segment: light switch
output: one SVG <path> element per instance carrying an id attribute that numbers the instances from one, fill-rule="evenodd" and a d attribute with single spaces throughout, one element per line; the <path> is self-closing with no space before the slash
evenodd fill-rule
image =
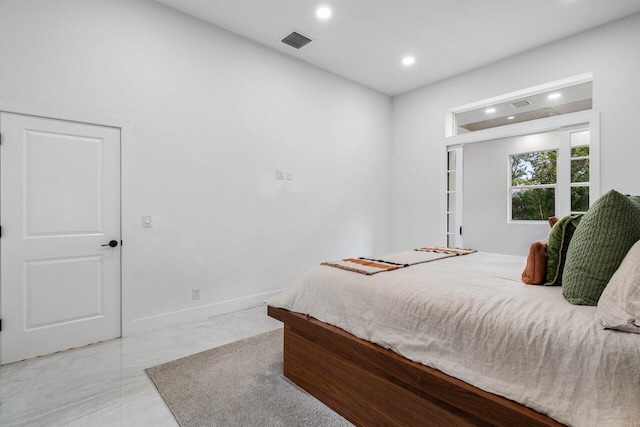
<path id="1" fill-rule="evenodd" d="M 276 171 L 275 178 L 279 180 L 283 180 L 284 178 L 284 171 L 282 170 L 277 169 Z"/>
<path id="2" fill-rule="evenodd" d="M 148 228 L 152 226 L 151 223 L 151 216 L 149 215 L 143 215 L 142 218 L 143 227 Z"/>
<path id="3" fill-rule="evenodd" d="M 293 180 L 293 172 L 291 171 L 286 171 L 286 179 L 289 180 Z"/>

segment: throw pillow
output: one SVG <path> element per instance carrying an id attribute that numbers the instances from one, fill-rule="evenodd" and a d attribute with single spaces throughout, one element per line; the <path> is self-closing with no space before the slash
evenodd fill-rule
<path id="1" fill-rule="evenodd" d="M 583 215 L 567 215 L 557 222 L 553 227 L 550 233 L 547 246 L 547 269 L 545 285 L 562 285 L 562 274 L 565 264 L 567 251 L 572 237 Z"/>
<path id="2" fill-rule="evenodd" d="M 537 285 L 544 283 L 546 276 L 547 257 L 546 252 L 547 240 L 543 241 L 536 241 L 531 244 L 525 268 L 522 274 L 523 283 Z"/>
<path id="3" fill-rule="evenodd" d="M 619 193 L 615 190 L 611 190 L 597 200 L 586 213 L 577 228 L 570 242 L 562 278 L 563 295 L 570 303 L 580 305 L 596 305 L 604 289 L 612 276 L 618 268 L 628 251 L 640 238 L 640 211 L 630 198 Z"/>
<path id="4" fill-rule="evenodd" d="M 627 332 L 640 333 L 640 241 L 637 241 L 629 251 L 603 292 L 597 305 L 597 313 L 604 327 L 610 329 L 616 329 Z"/>

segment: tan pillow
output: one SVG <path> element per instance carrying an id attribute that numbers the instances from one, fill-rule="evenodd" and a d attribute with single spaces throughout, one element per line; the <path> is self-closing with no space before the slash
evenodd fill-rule
<path id="1" fill-rule="evenodd" d="M 542 241 L 536 241 L 531 244 L 525 268 L 522 274 L 522 281 L 527 284 L 533 284 L 537 285 L 542 284 L 546 281 L 547 255 L 546 252 L 547 240 Z"/>
<path id="2" fill-rule="evenodd" d="M 640 333 L 640 241 L 638 241 L 632 247 L 606 286 L 597 304 L 597 313 L 604 327 L 608 329 L 615 329 L 627 332 Z"/>
<path id="3" fill-rule="evenodd" d="M 555 216 L 551 217 L 549 217 L 548 220 L 550 227 L 553 228 L 553 227 L 559 220 L 559 218 Z"/>

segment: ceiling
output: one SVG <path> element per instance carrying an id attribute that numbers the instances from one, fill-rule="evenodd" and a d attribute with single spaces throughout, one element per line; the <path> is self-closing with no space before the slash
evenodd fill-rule
<path id="1" fill-rule="evenodd" d="M 154 0 L 227 30 L 386 94 L 395 95 L 577 33 L 640 12 L 640 0 L 270 0 Z M 280 42 L 293 29 L 313 39 L 308 45 L 298 50 Z M 319 6 L 329 6 L 334 14 L 327 21 L 317 18 L 315 12 Z M 408 55 L 415 56 L 415 64 L 409 67 L 402 65 L 401 60 Z"/>

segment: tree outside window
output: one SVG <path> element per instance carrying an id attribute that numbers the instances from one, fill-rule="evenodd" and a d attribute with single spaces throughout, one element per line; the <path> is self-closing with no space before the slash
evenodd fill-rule
<path id="1" fill-rule="evenodd" d="M 555 198 L 557 178 L 557 150 L 545 151 L 511 155 L 511 220 L 545 220 L 555 215 Z"/>
<path id="2" fill-rule="evenodd" d="M 518 154 L 510 156 L 511 182 L 510 192 L 511 200 L 511 220 L 518 221 L 543 221 L 556 214 L 556 203 L 563 203 L 557 201 L 558 177 L 558 150 L 553 150 Z M 572 213 L 583 213 L 589 208 L 589 147 L 585 146 L 571 147 L 569 163 L 559 163 L 570 166 L 570 181 L 564 184 L 569 186 L 570 201 L 566 201 L 567 205 L 563 210 L 568 210 Z"/>

